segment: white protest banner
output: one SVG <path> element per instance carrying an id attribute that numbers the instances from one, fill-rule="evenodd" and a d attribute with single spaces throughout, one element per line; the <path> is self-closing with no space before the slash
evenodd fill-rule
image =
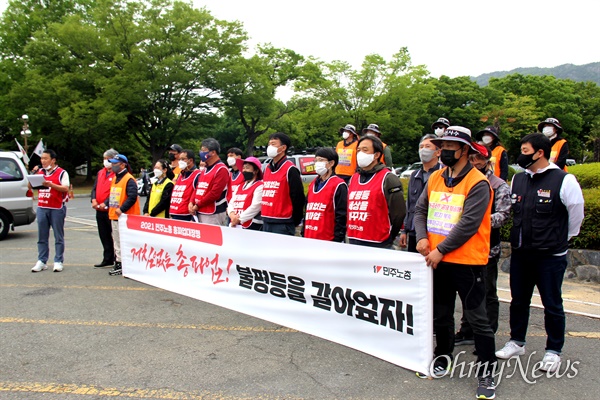
<path id="1" fill-rule="evenodd" d="M 408 369 L 428 374 L 433 351 L 432 270 L 426 266 L 423 257 L 418 254 L 337 243 L 167 219 L 122 215 L 119 220 L 124 276 L 158 287 L 305 332 L 361 351 Z"/>

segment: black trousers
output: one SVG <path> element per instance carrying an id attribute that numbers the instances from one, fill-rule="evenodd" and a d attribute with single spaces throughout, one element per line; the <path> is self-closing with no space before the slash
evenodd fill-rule
<path id="1" fill-rule="evenodd" d="M 486 311 L 486 291 L 483 265 L 479 266 L 465 265 L 444 262 L 440 262 L 433 273 L 434 305 L 434 330 L 436 334 L 436 347 L 434 351 L 435 356 L 448 356 L 453 358 L 455 335 L 454 313 L 456 296 L 457 292 L 462 302 L 464 314 L 472 329 L 479 362 L 484 366 L 483 370 L 478 371 L 479 376 L 493 370 L 496 361 L 494 333 L 489 323 Z"/>
<path id="2" fill-rule="evenodd" d="M 486 312 L 492 329 L 496 334 L 499 324 L 499 299 L 497 293 L 498 265 L 499 255 L 488 259 L 488 263 L 485 267 L 486 299 Z M 459 330 L 465 337 L 472 337 L 472 330 L 463 312 L 463 314 L 461 321 L 461 326 Z"/>
<path id="3" fill-rule="evenodd" d="M 113 263 L 115 259 L 113 242 L 112 235 L 112 231 L 111 222 L 108 216 L 108 212 L 97 211 L 96 212 L 96 217 L 98 233 L 103 247 L 103 261 Z"/>

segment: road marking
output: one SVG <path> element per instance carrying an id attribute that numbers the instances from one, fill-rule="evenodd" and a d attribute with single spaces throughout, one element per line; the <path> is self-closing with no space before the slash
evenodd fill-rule
<path id="1" fill-rule="evenodd" d="M 600 303 L 589 302 L 585 301 L 572 299 L 562 297 L 564 302 L 569 302 L 582 304 L 595 306 L 600 307 Z M 498 288 L 499 291 L 510 292 L 510 289 L 500 288 Z M 533 296 L 540 298 L 542 297 L 538 294 L 533 292 Z"/>
<path id="2" fill-rule="evenodd" d="M 118 287 L 111 286 L 96 286 L 74 285 L 52 285 L 52 287 L 64 289 L 75 289 L 98 290 L 108 290 L 141 291 L 165 291 L 162 289 L 151 287 L 135 287 L 117 286 Z M 23 287 L 24 288 L 47 288 L 50 286 L 47 284 L 0 284 L 0 287 L 13 288 Z"/>
<path id="3" fill-rule="evenodd" d="M 600 319 L 600 315 L 599 314 L 595 314 L 571 310 L 565 308 L 564 311 L 566 313 L 578 315 L 597 319 Z M 530 307 L 541 309 L 544 309 L 544 307 L 545 306 L 532 303 L 531 302 Z M 508 303 L 510 304 L 512 300 L 508 299 L 499 298 L 500 303 L 501 302 Z M 563 299 L 564 302 L 567 299 Z"/>
<path id="4" fill-rule="evenodd" d="M 574 337 L 581 337 L 589 339 L 600 339 L 600 332 L 567 332 L 567 335 Z"/>
<path id="5" fill-rule="evenodd" d="M 79 224 L 85 225 L 92 226 L 96 227 L 97 225 L 95 221 L 93 220 L 89 220 L 81 218 L 67 216 L 65 219 L 66 222 L 78 223 Z"/>
<path id="6" fill-rule="evenodd" d="M 200 391 L 192 390 L 185 392 L 168 389 L 152 389 L 104 387 L 93 385 L 64 384 L 60 383 L 40 382 L 14 382 L 0 381 L 0 392 L 20 392 L 37 393 L 68 394 L 110 397 L 145 398 L 158 399 L 174 399 L 181 400 L 192 399 L 215 400 L 245 400 L 256 399 L 256 396 L 247 397 L 226 395 L 222 393 L 214 393 L 204 390 Z M 266 400 L 293 399 L 299 400 L 300 398 L 291 397 L 287 395 L 283 397 L 274 397 L 262 394 L 258 398 Z"/>
<path id="7" fill-rule="evenodd" d="M 196 325 L 189 325 L 169 323 L 147 323 L 123 321 L 95 321 L 73 320 L 61 320 L 53 319 L 41 320 L 24 318 L 0 317 L 0 323 L 12 323 L 35 324 L 87 326 L 131 327 L 140 328 L 177 329 L 205 330 L 206 331 L 234 331 L 255 332 L 294 333 L 299 331 L 284 327 L 271 328 L 243 326 L 229 326 L 207 325 L 202 324 Z"/>

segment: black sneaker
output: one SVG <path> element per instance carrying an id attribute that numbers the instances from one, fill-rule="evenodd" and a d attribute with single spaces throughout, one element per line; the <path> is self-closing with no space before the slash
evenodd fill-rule
<path id="1" fill-rule="evenodd" d="M 476 393 L 476 399 L 495 399 L 495 393 L 496 385 L 494 379 L 492 375 L 489 374 L 478 378 L 478 387 Z"/>
<path id="2" fill-rule="evenodd" d="M 455 334 L 455 346 L 468 345 L 473 345 L 474 343 L 474 337 L 471 335 L 466 335 L 460 331 Z"/>
<path id="3" fill-rule="evenodd" d="M 122 275 L 122 266 L 121 262 L 115 262 L 113 269 L 109 271 L 109 275 L 113 276 Z"/>
<path id="4" fill-rule="evenodd" d="M 448 359 L 445 357 L 439 357 L 435 360 L 434 364 L 432 373 L 433 373 L 432 378 L 440 378 L 445 376 L 451 371 L 452 365 L 452 361 L 448 362 Z M 424 379 L 429 378 L 429 376 L 420 372 L 416 372 L 417 377 Z"/>

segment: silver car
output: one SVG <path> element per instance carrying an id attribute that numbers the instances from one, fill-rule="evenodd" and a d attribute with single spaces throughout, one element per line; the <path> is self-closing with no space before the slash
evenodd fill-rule
<path id="1" fill-rule="evenodd" d="M 37 218 L 33 207 L 33 191 L 28 187 L 27 172 L 25 166 L 17 154 L 10 152 L 0 151 L 0 240 L 4 239 L 8 234 L 10 229 L 19 226 L 31 224 Z"/>

